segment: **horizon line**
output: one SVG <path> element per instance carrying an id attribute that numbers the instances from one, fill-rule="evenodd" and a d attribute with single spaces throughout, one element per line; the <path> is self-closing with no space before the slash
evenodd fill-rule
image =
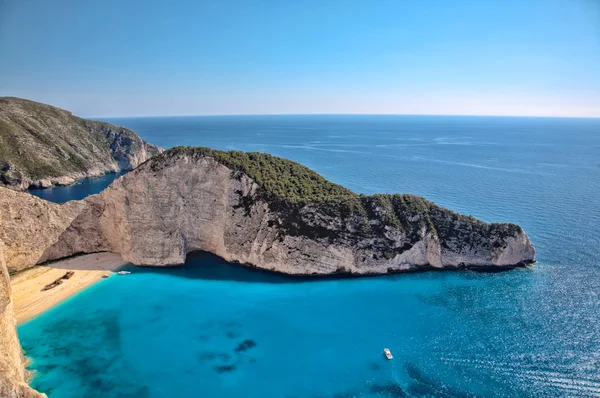
<path id="1" fill-rule="evenodd" d="M 422 116 L 445 117 L 487 117 L 510 118 L 536 118 L 559 119 L 600 119 L 600 115 L 594 116 L 571 116 L 565 115 L 561 116 L 539 115 L 513 115 L 503 114 L 499 115 L 487 114 L 447 114 L 391 113 L 232 113 L 230 114 L 225 113 L 221 114 L 187 114 L 165 115 L 143 115 L 121 116 L 80 116 L 91 119 L 112 118 L 156 118 L 179 117 L 235 117 L 242 116 L 246 117 L 259 116 Z"/>

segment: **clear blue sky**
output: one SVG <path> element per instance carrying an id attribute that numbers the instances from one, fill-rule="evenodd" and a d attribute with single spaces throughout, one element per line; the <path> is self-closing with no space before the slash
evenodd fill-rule
<path id="1" fill-rule="evenodd" d="M 600 0 L 339 0 L 194 0 L 185 1 L 129 0 L 0 0 L 0 94 L 23 97 L 66 108 L 81 116 L 103 116 L 284 113 L 365 113 L 600 116 Z"/>

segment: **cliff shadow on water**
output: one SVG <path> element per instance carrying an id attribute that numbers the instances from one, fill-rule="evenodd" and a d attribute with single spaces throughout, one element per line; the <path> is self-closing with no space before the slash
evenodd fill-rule
<path id="1" fill-rule="evenodd" d="M 231 263 L 211 253 L 203 251 L 194 251 L 187 255 L 185 263 L 179 266 L 159 267 L 155 267 L 128 265 L 121 269 L 127 271 L 131 271 L 137 273 L 153 273 L 168 274 L 172 276 L 194 279 L 212 280 L 219 281 L 229 281 L 253 283 L 270 283 L 274 284 L 297 283 L 305 283 L 325 280 L 338 279 L 344 275 L 330 276 L 322 276 L 315 278 L 304 276 L 294 276 L 256 268 L 251 266 L 241 264 Z"/>
<path id="2" fill-rule="evenodd" d="M 119 269 L 139 273 L 151 273 L 168 274 L 172 276 L 194 279 L 256 283 L 286 284 L 295 283 L 315 283 L 342 279 L 373 278 L 384 278 L 392 280 L 403 276 L 398 274 L 416 274 L 433 271 L 444 272 L 449 270 L 431 267 L 403 272 L 395 272 L 385 275 L 356 275 L 342 272 L 328 275 L 291 275 L 269 270 L 261 269 L 245 264 L 231 263 L 216 255 L 203 251 L 194 251 L 187 255 L 185 264 L 179 266 L 159 267 L 137 266 L 129 264 Z M 501 272 L 495 269 L 470 269 L 465 268 L 464 273 L 490 273 Z M 515 267 L 501 270 L 506 273 Z"/>

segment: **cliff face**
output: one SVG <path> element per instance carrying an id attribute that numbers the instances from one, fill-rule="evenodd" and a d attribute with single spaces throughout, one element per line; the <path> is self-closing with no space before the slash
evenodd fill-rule
<path id="1" fill-rule="evenodd" d="M 86 204 L 54 244 L 43 253 L 43 259 L 55 259 L 81 252 L 111 251 L 121 254 L 126 260 L 139 265 L 172 265 L 184 263 L 187 252 L 198 250 L 212 252 L 226 260 L 291 274 L 327 274 L 345 272 L 356 274 L 377 274 L 426 268 L 495 267 L 508 267 L 534 262 L 535 251 L 524 231 L 514 224 L 487 224 L 470 217 L 462 216 L 413 195 L 386 195 L 360 196 L 331 183 L 300 165 L 266 155 L 237 153 L 233 154 L 203 149 L 174 149 L 152 159 L 115 182 L 100 194 L 85 199 Z M 297 201 L 293 190 L 286 190 L 287 183 L 279 181 L 284 175 L 319 200 Z M 276 169 L 274 180 L 267 180 L 263 171 L 270 167 Z M 256 156 L 249 164 L 244 156 Z M 262 179 L 262 186 L 254 180 Z"/>
<path id="2" fill-rule="evenodd" d="M 15 272 L 45 261 L 44 250 L 57 242 L 59 237 L 86 205 L 83 201 L 72 201 L 62 205 L 51 203 L 28 194 L 19 192 L 6 188 L 0 187 L 0 242 L 3 246 L 3 257 L 9 272 Z"/>
<path id="3" fill-rule="evenodd" d="M 11 287 L 8 274 L 3 255 L 3 245 L 0 240 L 0 397 L 31 398 L 40 397 L 46 397 L 46 395 L 38 393 L 27 385 L 26 380 L 26 374 L 24 364 L 25 360 L 22 354 L 16 330 L 16 324 L 11 297 Z"/>
<path id="4" fill-rule="evenodd" d="M 26 189 L 30 187 L 45 187 L 71 184 L 82 178 L 98 176 L 108 173 L 123 170 L 131 170 L 152 156 L 161 152 L 161 148 L 141 140 L 133 131 L 104 122 L 82 119 L 73 115 L 69 112 L 55 107 L 18 98 L 0 97 L 0 184 L 19 189 Z"/>

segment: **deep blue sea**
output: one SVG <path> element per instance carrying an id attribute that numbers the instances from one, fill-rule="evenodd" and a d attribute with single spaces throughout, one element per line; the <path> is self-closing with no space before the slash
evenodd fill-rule
<path id="1" fill-rule="evenodd" d="M 205 253 L 192 254 L 183 268 L 155 269 L 131 267 L 132 275 L 110 277 L 18 328 L 20 337 L 37 373 L 32 385 L 52 398 L 81 397 L 254 397 L 258 398 L 443 397 L 541 397 L 600 396 L 600 119 L 390 116 L 231 116 L 227 117 L 132 118 L 108 120 L 132 129 L 145 139 L 160 146 L 193 145 L 266 152 L 302 163 L 334 181 L 361 193 L 398 192 L 418 194 L 454 210 L 486 220 L 520 223 L 536 246 L 538 262 L 534 267 L 501 273 L 434 272 L 339 280 L 301 280 L 263 273 L 232 265 Z M 70 188 L 48 190 L 47 199 L 61 201 Z M 389 362 L 382 357 L 382 348 L 389 347 L 396 358 Z M 98 191 L 98 184 L 80 185 L 91 194 Z"/>

